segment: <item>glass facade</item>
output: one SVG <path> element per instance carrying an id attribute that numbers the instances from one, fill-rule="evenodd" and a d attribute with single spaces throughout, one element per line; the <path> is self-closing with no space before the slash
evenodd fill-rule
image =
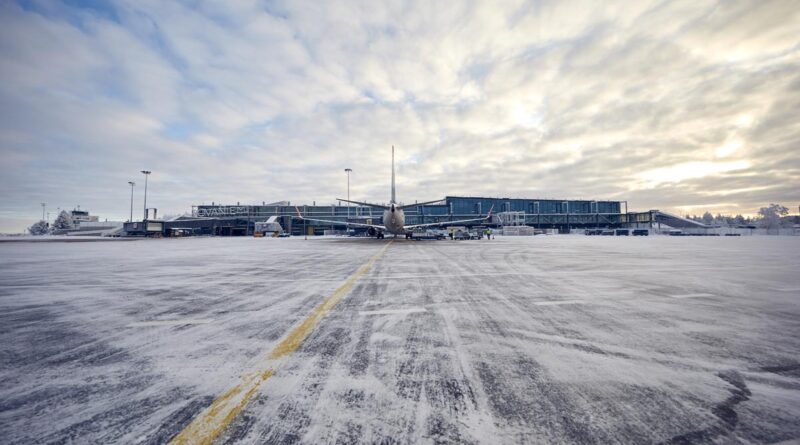
<path id="1" fill-rule="evenodd" d="M 445 202 L 452 207 L 454 214 L 464 215 L 469 214 L 485 214 L 494 206 L 494 213 L 503 212 L 522 212 L 528 214 L 605 214 L 618 214 L 621 210 L 621 201 L 570 200 L 538 199 L 500 198 L 466 197 L 447 197 Z"/>

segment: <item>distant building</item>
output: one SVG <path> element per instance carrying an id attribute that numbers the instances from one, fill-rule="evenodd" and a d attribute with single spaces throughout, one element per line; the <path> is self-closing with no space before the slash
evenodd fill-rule
<path id="1" fill-rule="evenodd" d="M 89 211 L 75 209 L 69 212 L 72 223 L 70 228 L 64 229 L 58 229 L 53 231 L 54 234 L 83 235 L 101 235 L 122 227 L 122 222 L 108 221 L 100 222 L 98 216 L 90 215 Z"/>
<path id="2" fill-rule="evenodd" d="M 476 197 L 447 196 L 438 204 L 412 206 L 405 209 L 406 225 L 440 223 L 445 227 L 448 221 L 475 219 L 468 227 L 531 227 L 538 230 L 563 233 L 592 228 L 628 228 L 651 229 L 673 228 L 707 231 L 710 226 L 661 211 L 629 212 L 625 201 Z M 322 235 L 327 232 L 366 232 L 363 228 L 353 227 L 347 228 L 346 222 L 382 224 L 382 211 L 371 207 L 339 204 L 323 205 L 291 205 L 290 200 L 252 205 L 243 204 L 228 205 L 213 203 L 192 206 L 192 214 L 144 228 L 141 223 L 131 222 L 124 224 L 127 235 L 168 236 L 174 233 L 184 235 L 251 236 L 257 231 L 263 231 L 268 222 L 273 229 L 277 223 L 287 233 L 294 235 Z M 340 224 L 303 220 L 297 217 L 298 210 L 305 217 L 340 221 Z M 493 215 L 490 220 L 482 220 L 492 209 Z"/>
<path id="3" fill-rule="evenodd" d="M 74 228 L 78 228 L 81 222 L 98 222 L 99 220 L 97 216 L 90 215 L 88 211 L 83 210 L 79 210 L 73 209 L 70 213 Z"/>

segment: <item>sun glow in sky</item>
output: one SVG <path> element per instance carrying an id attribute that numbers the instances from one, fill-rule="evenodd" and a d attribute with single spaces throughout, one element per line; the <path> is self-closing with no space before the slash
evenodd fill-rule
<path id="1" fill-rule="evenodd" d="M 737 161 L 711 162 L 690 162 L 663 167 L 649 170 L 637 175 L 638 178 L 654 187 L 669 183 L 679 183 L 691 179 L 695 179 L 718 175 L 725 173 L 736 171 L 745 171 L 752 166 L 751 162 L 744 160 Z"/>
<path id="2" fill-rule="evenodd" d="M 771 201 L 795 208 L 800 199 L 800 10 L 790 1 L 584 2 L 557 1 L 461 2 L 304 2 L 300 1 L 162 2 L 56 2 L 36 0 L 0 3 L 0 231 L 20 231 L 41 216 L 41 201 L 52 210 L 80 205 L 105 219 L 125 219 L 129 208 L 129 180 L 141 182 L 139 170 L 152 170 L 147 200 L 162 213 L 182 213 L 202 202 L 253 203 L 280 201 L 330 203 L 347 188 L 343 168 L 352 168 L 351 197 L 384 202 L 388 197 L 389 147 L 398 147 L 398 197 L 405 201 L 437 199 L 447 194 L 628 200 L 631 209 L 686 210 L 750 214 Z M 136 186 L 136 207 L 141 204 L 141 187 Z"/>

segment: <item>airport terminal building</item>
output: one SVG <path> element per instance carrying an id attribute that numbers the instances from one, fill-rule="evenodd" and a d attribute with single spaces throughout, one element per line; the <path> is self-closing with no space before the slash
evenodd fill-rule
<path id="1" fill-rule="evenodd" d="M 537 199 L 447 196 L 440 204 L 413 206 L 405 210 L 407 225 L 440 222 L 446 227 L 446 222 L 486 217 L 491 209 L 494 214 L 490 220 L 467 223 L 466 226 L 529 226 L 541 229 L 555 229 L 564 234 L 576 229 L 593 228 L 610 228 L 653 223 L 656 219 L 652 211 L 643 213 L 628 213 L 626 201 Z M 382 210 L 370 207 L 350 205 L 296 205 L 287 201 L 259 205 L 225 204 L 192 205 L 192 216 L 164 222 L 164 231 L 176 230 L 196 235 L 239 236 L 252 235 L 257 222 L 263 222 L 271 218 L 277 221 L 285 231 L 294 235 L 321 235 L 327 232 L 347 230 L 346 222 L 356 222 L 382 224 Z M 341 221 L 341 225 L 303 220 L 297 217 L 297 210 L 305 217 Z"/>

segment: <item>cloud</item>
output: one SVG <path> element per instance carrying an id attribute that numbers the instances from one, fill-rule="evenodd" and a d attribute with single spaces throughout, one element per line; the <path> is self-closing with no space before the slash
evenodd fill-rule
<path id="1" fill-rule="evenodd" d="M 126 218 L 129 201 L 127 180 L 137 180 L 139 169 L 153 169 L 147 200 L 165 213 L 183 212 L 198 203 L 281 201 L 329 203 L 344 192 L 344 167 L 353 168 L 351 197 L 384 201 L 388 196 L 389 145 L 398 147 L 399 195 L 405 200 L 430 199 L 449 194 L 629 200 L 632 209 L 691 209 L 751 213 L 769 201 L 791 204 L 800 200 L 796 179 L 800 170 L 800 16 L 789 2 L 501 2 L 438 4 L 427 2 L 225 2 L 140 2 L 94 6 L 42 2 L 0 4 L 0 217 L 7 228 L 37 217 L 40 201 L 53 208 L 79 205 L 112 220 Z"/>
<path id="2" fill-rule="evenodd" d="M 689 179 L 700 178 L 704 178 L 710 176 L 717 176 L 723 173 L 735 171 L 741 171 L 749 169 L 752 165 L 749 161 L 739 160 L 741 161 L 711 162 L 691 162 L 676 164 L 666 167 L 651 169 L 635 175 L 643 184 L 639 183 L 638 188 L 646 187 L 647 185 L 656 186 L 667 183 L 678 183 L 683 182 Z"/>

